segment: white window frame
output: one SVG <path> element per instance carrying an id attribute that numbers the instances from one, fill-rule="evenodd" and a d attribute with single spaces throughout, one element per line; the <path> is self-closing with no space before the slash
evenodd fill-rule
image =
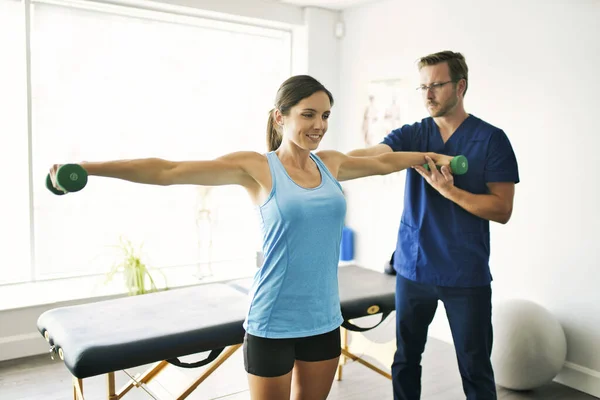
<path id="1" fill-rule="evenodd" d="M 1 297 L 6 299 L 12 297 L 10 293 L 18 294 L 24 289 L 42 293 L 39 298 L 29 297 L 21 304 L 12 303 L 11 308 L 44 303 L 48 301 L 65 301 L 89 297 L 89 291 L 84 290 L 79 293 L 71 293 L 67 296 L 68 290 L 58 289 L 66 286 L 70 289 L 76 286 L 81 286 L 81 282 L 88 282 L 82 286 L 88 287 L 94 279 L 97 285 L 97 278 L 106 274 L 94 273 L 68 277 L 37 279 L 36 275 L 34 192 L 34 186 L 39 184 L 33 175 L 32 169 L 33 161 L 33 131 L 31 72 L 31 22 L 32 4 L 46 4 L 109 13 L 117 15 L 195 26 L 256 35 L 286 38 L 289 55 L 289 72 L 291 76 L 292 66 L 293 40 L 294 28 L 291 24 L 257 20 L 164 3 L 130 0 L 108 1 L 76 0 L 21 0 L 25 13 L 25 28 L 26 80 L 27 118 L 29 185 L 29 199 L 30 267 L 29 279 L 24 281 L 0 284 L 0 290 L 9 295 Z M 122 289 L 112 287 L 105 290 L 102 295 L 122 293 Z M 169 287 L 186 285 L 175 280 L 175 284 L 169 281 Z M 0 309 L 7 308 L 7 304 L 0 304 Z M 55 293 L 50 300 L 47 295 L 51 292 Z"/>

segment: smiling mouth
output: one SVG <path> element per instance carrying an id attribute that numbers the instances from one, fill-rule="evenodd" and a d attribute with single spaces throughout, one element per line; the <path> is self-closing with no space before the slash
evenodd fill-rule
<path id="1" fill-rule="evenodd" d="M 321 139 L 322 135 L 316 134 L 312 135 L 308 134 L 310 135 L 306 135 L 306 136 L 315 141 Z"/>

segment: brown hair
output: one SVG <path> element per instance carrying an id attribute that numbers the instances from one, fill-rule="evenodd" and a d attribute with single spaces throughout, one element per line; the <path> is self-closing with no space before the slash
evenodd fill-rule
<path id="1" fill-rule="evenodd" d="M 289 110 L 305 98 L 309 97 L 315 93 L 321 91 L 325 92 L 329 98 L 332 107 L 334 102 L 332 94 L 320 82 L 308 75 L 298 75 L 289 78 L 281 85 L 277 92 L 275 103 L 275 108 L 270 110 L 267 125 L 267 146 L 269 151 L 273 151 L 279 148 L 282 142 L 282 134 L 281 127 L 275 123 L 275 110 L 278 109 L 284 115 L 289 115 Z"/>
<path id="2" fill-rule="evenodd" d="M 461 53 L 453 52 L 448 50 L 430 54 L 419 59 L 418 66 L 419 70 L 425 66 L 435 65 L 446 62 L 449 68 L 451 80 L 456 83 L 461 79 L 465 79 L 466 83 L 465 90 L 462 96 L 466 93 L 468 86 L 468 67 L 466 63 L 465 58 Z"/>

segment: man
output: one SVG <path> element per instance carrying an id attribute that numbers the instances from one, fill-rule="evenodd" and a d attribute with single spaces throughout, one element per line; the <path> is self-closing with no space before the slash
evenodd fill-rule
<path id="1" fill-rule="evenodd" d="M 438 171 L 431 162 L 428 170 L 418 165 L 407 172 L 404 204 L 393 265 L 397 275 L 396 302 L 397 326 L 397 349 L 392 367 L 394 400 L 419 400 L 421 391 L 421 357 L 426 343 L 428 328 L 436 311 L 438 300 L 444 303 L 452 334 L 464 391 L 468 400 L 497 399 L 494 376 L 490 359 L 492 347 L 491 298 L 491 275 L 489 267 L 490 244 L 489 221 L 506 224 L 511 217 L 515 186 L 519 181 L 518 166 L 511 144 L 503 131 L 466 112 L 463 101 L 468 85 L 468 68 L 462 54 L 444 50 L 421 58 L 418 65 L 421 84 L 419 88 L 430 117 L 394 130 L 379 144 L 369 148 L 352 151 L 348 155 L 359 156 L 374 155 L 394 151 L 428 151 L 451 155 L 466 155 L 470 168 L 465 175 L 453 176 L 447 166 Z"/>

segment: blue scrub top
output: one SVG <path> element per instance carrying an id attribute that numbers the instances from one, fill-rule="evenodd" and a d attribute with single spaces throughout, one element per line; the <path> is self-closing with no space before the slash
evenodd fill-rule
<path id="1" fill-rule="evenodd" d="M 489 221 L 471 214 L 455 203 L 445 198 L 414 170 L 408 169 L 406 175 L 404 206 L 399 229 L 397 245 L 394 257 L 394 267 L 398 273 L 408 279 L 427 284 L 455 287 L 470 287 L 487 285 L 493 280 L 489 267 L 490 245 Z M 449 155 L 465 155 L 469 161 L 469 168 L 466 174 L 454 177 L 454 186 L 475 194 L 485 194 L 489 192 L 486 184 L 490 182 L 519 182 L 517 159 L 508 138 L 503 131 L 470 114 L 445 144 L 434 120 L 430 117 L 412 125 L 406 125 L 392 131 L 382 142 L 396 151 L 434 152 Z"/>

